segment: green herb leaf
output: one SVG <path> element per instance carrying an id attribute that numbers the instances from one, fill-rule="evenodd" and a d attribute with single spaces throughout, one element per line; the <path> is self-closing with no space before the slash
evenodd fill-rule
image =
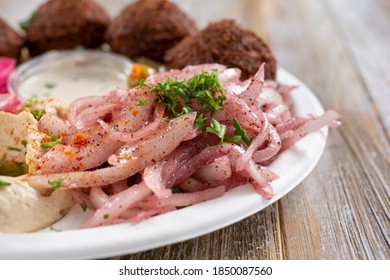
<path id="1" fill-rule="evenodd" d="M 20 28 L 26 31 L 27 28 L 32 21 L 36 18 L 37 14 L 38 13 L 34 12 L 29 16 L 29 18 L 23 21 L 19 22 L 19 24 Z"/>
<path id="2" fill-rule="evenodd" d="M 138 104 L 137 102 L 136 106 L 145 106 L 147 103 L 147 101 L 143 99 L 139 98 L 137 98 Z"/>
<path id="3" fill-rule="evenodd" d="M 217 135 L 221 140 L 221 142 L 222 142 L 226 133 L 226 126 L 220 123 L 216 120 L 213 117 L 210 124 L 210 126 L 206 128 L 206 132 L 213 133 Z"/>
<path id="4" fill-rule="evenodd" d="M 197 120 L 196 127 L 203 127 L 205 119 L 203 113 L 208 112 L 212 115 L 217 111 L 223 108 L 223 103 L 226 97 L 223 93 L 225 91 L 219 79 L 217 71 L 214 70 L 210 73 L 204 72 L 200 74 L 196 74 L 187 81 L 185 80 L 179 80 L 175 81 L 167 78 L 162 82 L 156 84 L 152 91 L 157 93 L 156 102 L 165 105 L 165 109 L 171 117 L 177 117 L 183 114 L 194 111 L 198 112 L 198 116 L 203 115 Z"/>
<path id="5" fill-rule="evenodd" d="M 64 178 L 59 178 L 57 179 L 56 179 L 52 181 L 49 182 L 49 183 L 52 187 L 53 189 L 57 189 L 61 187 L 62 186 L 62 182 L 66 179 Z"/>
<path id="6" fill-rule="evenodd" d="M 198 129 L 202 129 L 202 128 L 204 125 L 207 119 L 204 115 L 203 113 L 202 113 L 198 115 L 194 122 L 194 126 Z"/>
<path id="7" fill-rule="evenodd" d="M 26 104 L 26 107 L 32 107 L 36 105 L 38 101 L 37 97 L 38 96 L 35 95 L 31 96 L 28 100 Z"/>
<path id="8" fill-rule="evenodd" d="M 27 140 L 23 140 L 25 139 L 21 140 L 21 144 L 25 147 L 27 146 Z"/>
<path id="9" fill-rule="evenodd" d="M 84 213 L 85 211 L 86 213 L 86 211 L 88 208 L 86 204 L 80 204 L 80 206 Z"/>
<path id="10" fill-rule="evenodd" d="M 11 185 L 11 183 L 1 180 L 0 181 L 0 187 L 6 187 Z"/>
<path id="11" fill-rule="evenodd" d="M 30 112 L 34 117 L 35 119 L 39 121 L 43 116 L 44 114 L 45 116 L 46 112 L 45 110 L 31 110 Z"/>
<path id="12" fill-rule="evenodd" d="M 104 219 L 108 219 L 109 218 L 109 214 L 104 214 L 103 217 Z"/>
<path id="13" fill-rule="evenodd" d="M 49 83 L 49 82 L 45 84 L 45 86 L 47 89 L 51 89 L 55 87 L 57 85 L 53 83 Z"/>
<path id="14" fill-rule="evenodd" d="M 50 140 L 52 141 L 46 142 L 41 143 L 41 147 L 48 149 L 52 148 L 56 145 L 62 143 L 64 139 L 62 138 L 64 137 L 61 137 L 57 139 L 52 135 L 50 135 Z"/>
<path id="15" fill-rule="evenodd" d="M 229 137 L 230 136 L 225 136 L 223 140 L 224 143 L 235 143 L 235 144 L 240 142 L 242 139 L 240 135 L 236 135 Z"/>
<path id="16" fill-rule="evenodd" d="M 225 93 L 225 90 L 223 86 L 221 81 L 220 80 L 218 75 L 217 70 L 213 70 L 212 72 L 212 76 L 214 79 L 214 83 L 215 81 L 216 85 L 221 93 Z"/>
<path id="17" fill-rule="evenodd" d="M 249 138 L 247 135 L 247 131 L 242 128 L 239 124 L 236 118 L 233 118 L 233 125 L 235 128 L 235 135 L 240 136 L 242 140 L 245 144 L 249 146 L 251 143 L 253 139 L 254 138 Z"/>
<path id="18" fill-rule="evenodd" d="M 28 169 L 25 163 L 21 162 L 1 162 L 0 160 L 0 175 L 2 175 L 14 177 L 27 173 Z"/>
<path id="19" fill-rule="evenodd" d="M 22 150 L 16 147 L 8 147 L 8 150 L 13 151 L 21 152 Z"/>
<path id="20" fill-rule="evenodd" d="M 137 88 L 140 89 L 145 87 L 148 88 L 152 88 L 151 86 L 146 83 L 144 79 L 141 79 L 139 82 L 139 84 Z"/>
<path id="21" fill-rule="evenodd" d="M 182 191 L 179 187 L 175 186 L 174 187 L 173 186 L 171 190 L 172 192 L 173 193 L 182 193 Z"/>
<path id="22" fill-rule="evenodd" d="M 50 226 L 50 230 L 57 232 L 61 232 L 63 230 L 61 229 L 57 229 L 52 226 Z"/>

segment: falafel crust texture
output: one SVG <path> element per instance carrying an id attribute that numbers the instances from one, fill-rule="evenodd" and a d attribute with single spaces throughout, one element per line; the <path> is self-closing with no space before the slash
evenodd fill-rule
<path id="1" fill-rule="evenodd" d="M 140 0 L 126 6 L 120 13 L 111 23 L 106 32 L 106 40 L 114 52 L 120 53 L 132 58 L 143 56 L 157 61 L 162 62 L 166 50 L 172 47 L 185 37 L 189 35 L 194 35 L 198 32 L 195 22 L 175 4 L 166 0 Z"/>
<path id="2" fill-rule="evenodd" d="M 206 28 L 196 35 L 187 37 L 175 46 L 166 52 L 165 61 L 170 68 L 180 69 L 188 65 L 207 63 L 218 63 L 223 64 L 229 67 L 239 67 L 242 71 L 241 79 L 246 79 L 255 74 L 262 63 L 265 63 L 265 79 L 276 79 L 277 64 L 270 48 L 265 42 L 252 31 L 241 27 L 233 20 L 223 20 L 221 21 L 209 24 Z"/>
<path id="3" fill-rule="evenodd" d="M 27 45 L 32 56 L 40 54 L 53 49 L 71 49 L 80 46 L 87 48 L 95 48 L 100 46 L 104 41 L 104 33 L 110 21 L 109 17 L 103 8 L 92 0 L 50 0 L 39 7 L 34 18 L 27 27 L 26 32 Z"/>
<path id="4" fill-rule="evenodd" d="M 18 59 L 20 55 L 21 49 L 24 45 L 24 38 L 11 28 L 4 20 L 0 18 L 0 56 L 13 58 Z"/>

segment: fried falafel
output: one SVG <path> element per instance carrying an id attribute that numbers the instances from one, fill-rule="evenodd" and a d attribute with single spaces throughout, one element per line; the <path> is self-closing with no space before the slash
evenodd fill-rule
<path id="1" fill-rule="evenodd" d="M 140 0 L 126 6 L 117 17 L 113 19 L 106 32 L 106 40 L 114 52 L 120 53 L 132 58 L 143 56 L 157 61 L 162 62 L 165 51 L 173 46 L 186 36 L 197 34 L 197 28 L 194 21 L 175 4 L 166 0 Z"/>
<path id="2" fill-rule="evenodd" d="M 208 25 L 207 27 L 195 36 L 188 36 L 172 48 L 167 51 L 164 58 L 168 67 L 180 69 L 188 65 L 207 63 L 218 63 L 223 64 L 229 67 L 239 67 L 242 71 L 241 79 L 246 79 L 255 74 L 261 64 L 265 62 L 265 79 L 275 79 L 277 67 L 276 60 L 267 44 L 252 31 L 241 27 L 233 20 L 223 20 Z"/>
<path id="3" fill-rule="evenodd" d="M 59 0 L 49 0 L 39 7 L 35 13 L 34 17 L 26 27 L 26 33 L 27 45 L 31 55 L 34 56 L 53 49 L 71 49 L 80 46 L 87 48 L 95 48 L 100 46 L 104 41 L 104 33 L 110 21 L 110 19 L 105 10 L 95 2 L 91 0 L 69 0 L 65 1 Z"/>
<path id="4" fill-rule="evenodd" d="M 20 55 L 21 50 L 24 45 L 24 38 L 11 28 L 4 20 L 0 18 L 0 56 L 13 58 L 18 59 Z"/>

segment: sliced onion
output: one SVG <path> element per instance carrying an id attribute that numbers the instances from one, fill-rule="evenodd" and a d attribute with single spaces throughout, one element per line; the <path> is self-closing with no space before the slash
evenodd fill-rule
<path id="1" fill-rule="evenodd" d="M 225 186 L 221 186 L 214 188 L 192 193 L 180 193 L 174 194 L 168 198 L 164 199 L 159 198 L 155 196 L 151 197 L 139 202 L 137 205 L 139 207 L 149 209 L 160 208 L 170 206 L 179 207 L 188 206 L 220 197 L 222 196 L 226 190 Z"/>
<path id="2" fill-rule="evenodd" d="M 128 188 L 127 179 L 120 181 L 112 184 L 111 187 L 113 193 L 115 194 L 123 191 L 127 189 Z"/>
<path id="3" fill-rule="evenodd" d="M 286 139 L 283 139 L 282 144 L 282 149 L 286 149 L 290 147 L 296 143 L 298 141 L 308 134 L 318 130 L 325 126 L 334 122 L 341 117 L 339 115 L 336 111 L 332 110 L 328 110 L 322 115 L 309 122 L 303 127 L 297 131 L 290 137 Z"/>
<path id="4" fill-rule="evenodd" d="M 229 158 L 230 157 L 226 155 L 221 157 L 216 158 L 213 162 L 200 168 L 199 170 L 195 172 L 193 176 L 197 179 L 202 182 L 218 180 L 224 180 L 232 176 L 231 163 Z"/>
<path id="5" fill-rule="evenodd" d="M 265 123 L 263 130 L 255 137 L 250 145 L 245 152 L 237 161 L 236 170 L 239 171 L 243 170 L 247 165 L 249 161 L 258 148 L 262 145 L 268 136 L 269 134 L 269 123 L 266 119 Z"/>
<path id="6" fill-rule="evenodd" d="M 177 208 L 173 206 L 167 206 L 165 207 L 159 208 L 142 211 L 141 211 L 137 214 L 131 219 L 129 220 L 137 223 L 150 218 L 154 216 L 163 214 L 169 212 L 177 210 Z"/>
<path id="7" fill-rule="evenodd" d="M 244 100 L 248 105 L 250 107 L 254 106 L 258 107 L 258 99 L 262 91 L 264 83 L 264 69 L 265 63 L 262 63 L 259 69 L 255 75 L 251 78 L 249 85 L 246 90 L 245 90 L 239 95 L 240 99 Z"/>
<path id="8" fill-rule="evenodd" d="M 76 126 L 77 122 L 77 115 L 83 110 L 87 108 L 94 107 L 95 107 L 104 103 L 106 99 L 102 96 L 88 96 L 81 98 L 77 99 L 74 101 L 69 105 L 68 114 L 68 119 L 70 123 L 74 126 Z"/>
<path id="9" fill-rule="evenodd" d="M 75 188 L 84 188 L 96 186 L 106 186 L 125 179 L 139 172 L 149 165 L 164 158 L 176 149 L 179 145 L 182 139 L 187 133 L 193 129 L 193 125 L 196 115 L 194 112 L 181 116 L 172 120 L 166 127 L 162 128 L 151 135 L 148 138 L 131 145 L 125 145 L 119 152 L 118 156 L 113 159 L 117 166 L 104 168 L 92 171 L 60 173 L 45 175 L 33 175 L 26 178 L 31 186 L 38 189 L 52 189 L 50 182 L 63 178 L 62 189 Z"/>
<path id="10" fill-rule="evenodd" d="M 137 141 L 145 137 L 156 129 L 158 128 L 161 123 L 163 118 L 164 110 L 161 106 L 158 106 L 155 111 L 155 118 L 153 122 L 152 122 L 132 133 L 124 133 L 114 129 L 110 128 L 110 126 L 102 120 L 98 120 L 99 123 L 112 139 L 123 142 L 132 142 Z"/>
<path id="11" fill-rule="evenodd" d="M 268 160 L 275 156 L 279 151 L 281 149 L 282 143 L 282 142 L 279 135 L 276 130 L 272 125 L 270 125 L 269 130 L 270 132 L 267 139 L 268 140 L 268 144 L 266 148 L 256 151 L 253 155 L 253 159 L 256 163 L 260 163 Z"/>
<path id="12" fill-rule="evenodd" d="M 140 184 L 130 187 L 124 191 L 114 195 L 110 197 L 102 207 L 96 210 L 94 214 L 82 225 L 82 228 L 86 228 L 93 227 L 110 224 L 113 219 L 118 218 L 121 214 L 141 200 L 148 196 L 152 194 L 152 191 L 146 187 L 144 183 L 140 183 Z"/>
<path id="13" fill-rule="evenodd" d="M 80 130 L 81 129 L 94 126 L 99 118 L 101 118 L 114 111 L 118 106 L 118 104 L 110 103 L 105 103 L 103 104 L 98 105 L 100 106 L 91 107 L 84 109 L 81 113 L 76 116 L 76 121 L 75 125 L 76 129 Z"/>
<path id="14" fill-rule="evenodd" d="M 205 185 L 201 182 L 192 177 L 189 177 L 181 183 L 179 184 L 178 185 L 181 191 L 182 190 L 184 192 L 193 192 L 202 190 L 206 189 L 202 186 Z"/>
<path id="15" fill-rule="evenodd" d="M 153 165 L 149 166 L 144 169 L 143 175 L 143 179 L 145 183 L 155 194 L 157 196 L 161 198 L 168 197 L 172 194 L 170 189 L 176 184 L 176 180 L 178 176 L 178 169 L 189 160 L 197 154 L 203 149 L 205 145 L 204 140 L 203 142 L 204 137 L 199 137 L 199 138 L 188 142 L 184 142 L 174 151 L 164 159 L 160 161 Z"/>
<path id="16" fill-rule="evenodd" d="M 62 137 L 67 138 L 72 134 L 75 132 L 75 131 L 68 121 L 64 120 L 59 117 L 55 115 L 50 113 L 48 113 L 44 114 L 37 124 L 39 131 L 46 133 L 48 135 L 52 135 L 56 138 Z"/>
<path id="17" fill-rule="evenodd" d="M 89 195 L 83 192 L 83 190 L 77 189 L 71 189 L 70 192 L 74 200 L 80 205 L 85 206 L 89 209 L 91 210 L 95 210 L 96 209 L 92 202 L 90 200 Z"/>
<path id="18" fill-rule="evenodd" d="M 102 189 L 101 187 L 94 187 L 90 189 L 90 200 L 93 205 L 96 209 L 103 207 L 107 201 L 108 201 L 109 197 Z"/>

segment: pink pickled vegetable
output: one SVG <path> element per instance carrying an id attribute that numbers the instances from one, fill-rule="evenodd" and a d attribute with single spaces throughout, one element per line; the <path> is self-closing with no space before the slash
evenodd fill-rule
<path id="1" fill-rule="evenodd" d="M 9 76 L 14 69 L 16 64 L 16 60 L 11 58 L 1 57 L 0 58 L 0 94 L 2 93 L 6 93 L 8 92 L 7 87 L 7 83 Z"/>
<path id="2" fill-rule="evenodd" d="M 3 111 L 11 113 L 16 113 L 17 111 L 17 106 L 18 106 L 20 102 L 17 95 L 15 94 L 10 94 L 6 93 L 8 94 L 0 94 L 0 111 Z"/>

